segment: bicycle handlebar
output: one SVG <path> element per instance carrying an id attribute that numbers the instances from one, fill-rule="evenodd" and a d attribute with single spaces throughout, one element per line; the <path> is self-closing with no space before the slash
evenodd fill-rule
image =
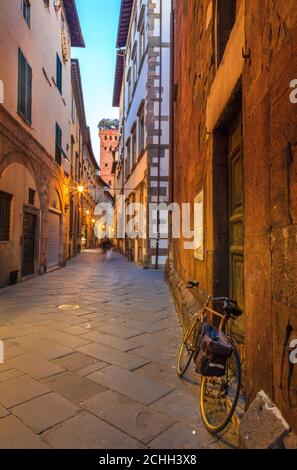
<path id="1" fill-rule="evenodd" d="M 195 280 L 191 281 L 188 281 L 187 286 L 187 288 L 192 289 L 199 289 L 202 293 L 208 297 L 212 298 L 211 299 L 214 303 L 231 302 L 237 305 L 237 302 L 230 298 L 224 297 L 215 297 L 209 296 L 209 295 L 204 289 L 200 287 L 200 285 L 199 281 Z"/>

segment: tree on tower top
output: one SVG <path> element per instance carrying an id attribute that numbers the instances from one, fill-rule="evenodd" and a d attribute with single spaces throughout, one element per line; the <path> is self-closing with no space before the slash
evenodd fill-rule
<path id="1" fill-rule="evenodd" d="M 101 130 L 118 130 L 119 128 L 119 120 L 117 119 L 103 119 L 99 122 L 98 127 L 98 129 Z"/>

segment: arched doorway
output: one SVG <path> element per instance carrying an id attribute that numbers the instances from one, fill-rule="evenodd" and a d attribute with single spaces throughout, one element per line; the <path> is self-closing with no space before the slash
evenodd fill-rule
<path id="1" fill-rule="evenodd" d="M 48 228 L 47 233 L 48 237 L 47 244 L 47 271 L 48 271 L 60 265 L 60 255 L 61 233 L 61 225 L 62 207 L 60 198 L 58 192 L 54 189 L 50 194 L 49 210 L 48 215 Z"/>
<path id="2" fill-rule="evenodd" d="M 0 286 L 4 286 L 15 282 L 23 277 L 31 275 L 37 272 L 39 264 L 39 229 L 40 219 L 39 215 L 40 211 L 40 199 L 35 180 L 30 171 L 21 162 L 15 162 L 8 165 L 3 172 L 0 178 L 0 203 L 1 207 L 0 216 L 0 242 Z"/>

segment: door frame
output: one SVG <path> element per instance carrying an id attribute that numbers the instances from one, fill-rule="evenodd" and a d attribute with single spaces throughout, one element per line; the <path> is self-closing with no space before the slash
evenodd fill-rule
<path id="1" fill-rule="evenodd" d="M 31 276 L 35 276 L 38 272 L 39 268 L 40 241 L 40 210 L 28 205 L 24 204 L 23 207 L 22 233 L 21 236 L 21 254 L 20 267 L 21 279 L 30 278 L 30 274 L 29 276 L 23 276 L 23 269 L 24 247 L 24 217 L 25 213 L 30 214 L 36 216 L 36 227 L 34 245 L 34 272 Z"/>

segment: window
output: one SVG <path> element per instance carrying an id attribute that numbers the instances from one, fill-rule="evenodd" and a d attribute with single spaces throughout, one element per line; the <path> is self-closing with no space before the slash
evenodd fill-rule
<path id="1" fill-rule="evenodd" d="M 131 67 L 128 72 L 127 79 L 127 91 L 128 101 L 128 105 L 130 104 L 132 95 L 131 94 Z"/>
<path id="2" fill-rule="evenodd" d="M 128 177 L 130 173 L 131 160 L 131 142 L 129 138 L 126 145 L 126 178 Z"/>
<path id="3" fill-rule="evenodd" d="M 11 213 L 12 195 L 8 193 L 1 191 L 0 192 L 0 241 L 10 241 L 11 221 Z"/>
<path id="4" fill-rule="evenodd" d="M 75 121 L 75 102 L 74 95 L 72 95 L 71 111 L 72 118 L 72 122 L 74 125 Z"/>
<path id="5" fill-rule="evenodd" d="M 140 29 L 139 38 L 139 61 L 141 62 L 143 58 L 145 51 L 145 32 L 144 21 Z"/>
<path id="6" fill-rule="evenodd" d="M 19 48 L 18 57 L 18 112 L 21 116 L 27 123 L 31 124 L 32 98 L 32 70 L 25 58 L 20 49 Z"/>
<path id="7" fill-rule="evenodd" d="M 55 152 L 55 161 L 60 165 L 61 165 L 62 159 L 62 133 L 61 129 L 57 123 L 56 122 L 56 127 Z"/>
<path id="8" fill-rule="evenodd" d="M 139 115 L 139 154 L 140 154 L 144 151 L 145 145 L 145 126 L 144 113 L 144 109 L 143 107 Z"/>
<path id="9" fill-rule="evenodd" d="M 58 54 L 56 54 L 56 83 L 57 87 L 61 94 L 62 94 L 62 63 L 60 58 Z"/>
<path id="10" fill-rule="evenodd" d="M 35 197 L 36 191 L 33 189 L 29 188 L 29 192 L 28 199 L 29 205 L 30 205 L 34 206 L 35 202 Z"/>
<path id="11" fill-rule="evenodd" d="M 133 88 L 135 87 L 137 80 L 137 44 L 136 42 L 133 51 L 132 59 L 133 63 L 132 68 L 132 72 Z"/>
<path id="12" fill-rule="evenodd" d="M 76 177 L 77 181 L 80 181 L 80 160 L 79 155 L 80 154 L 76 153 Z"/>
<path id="13" fill-rule="evenodd" d="M 219 66 L 223 58 L 224 53 L 232 30 L 236 20 L 237 0 L 226 0 L 222 1 L 220 0 L 216 0 L 216 46 L 217 66 Z"/>
<path id="14" fill-rule="evenodd" d="M 21 0 L 21 8 L 23 16 L 28 26 L 30 27 L 31 13 L 31 6 L 29 0 Z"/>
<path id="15" fill-rule="evenodd" d="M 136 162 L 137 143 L 136 134 L 136 124 L 135 124 L 132 130 L 132 166 L 133 168 Z"/>

